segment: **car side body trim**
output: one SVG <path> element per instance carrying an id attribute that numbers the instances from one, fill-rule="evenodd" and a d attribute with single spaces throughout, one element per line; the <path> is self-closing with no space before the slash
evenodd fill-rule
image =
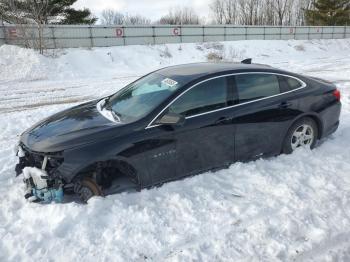
<path id="1" fill-rule="evenodd" d="M 270 72 L 266 72 L 260 71 L 262 72 L 250 72 L 234 73 L 222 75 L 206 79 L 195 84 L 185 90 L 171 101 L 167 106 L 165 106 L 147 126 L 145 129 L 161 126 L 160 124 L 156 124 L 152 125 L 153 122 L 172 104 L 179 98 L 187 92 L 193 88 L 207 81 L 223 77 L 238 75 L 253 74 L 267 74 L 287 77 L 292 78 L 296 80 L 301 83 L 301 87 L 288 91 L 278 94 L 246 102 L 221 108 L 219 109 L 213 110 L 206 112 L 186 117 L 185 119 L 189 119 L 200 116 L 232 108 L 252 103 L 259 101 L 264 100 L 275 97 L 290 93 L 304 88 L 308 85 L 305 82 L 298 78 L 297 77 L 285 74 Z"/>

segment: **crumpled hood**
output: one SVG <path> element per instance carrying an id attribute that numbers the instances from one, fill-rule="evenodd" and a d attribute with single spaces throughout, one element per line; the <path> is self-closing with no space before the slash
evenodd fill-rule
<path id="1" fill-rule="evenodd" d="M 95 134 L 110 128 L 115 127 L 122 124 L 114 123 L 102 116 L 96 107 L 97 101 L 92 101 L 60 112 L 36 124 L 32 127 L 24 132 L 21 137 L 21 142 L 31 150 L 41 152 L 54 152 L 59 151 L 86 143 L 92 141 Z"/>

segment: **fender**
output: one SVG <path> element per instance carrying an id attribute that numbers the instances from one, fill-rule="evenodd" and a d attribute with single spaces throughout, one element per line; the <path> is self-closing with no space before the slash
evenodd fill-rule
<path id="1" fill-rule="evenodd" d="M 141 187 L 146 187 L 150 185 L 151 179 L 149 174 L 148 169 L 145 165 L 144 161 L 140 161 L 136 156 L 132 156 L 128 157 L 123 155 L 123 151 L 124 152 L 134 145 L 130 144 L 131 145 L 123 145 L 122 141 L 118 144 L 111 141 L 109 142 L 111 143 L 103 144 L 92 145 L 83 149 L 74 150 L 64 153 L 64 161 L 62 165 L 57 169 L 57 176 L 61 177 L 66 183 L 70 183 L 74 181 L 80 173 L 98 163 L 108 162 L 108 161 L 124 163 L 132 169 Z"/>
<path id="2" fill-rule="evenodd" d="M 294 124 L 296 122 L 300 119 L 304 117 L 309 117 L 315 121 L 317 125 L 318 129 L 318 138 L 319 140 L 322 136 L 324 125 L 322 120 L 318 114 L 314 112 L 306 112 L 297 116 L 291 123 L 285 131 L 285 135 L 284 136 L 283 141 L 285 141 L 287 134 L 288 131 Z M 281 150 L 282 152 L 283 143 L 282 141 L 280 152 Z"/>
<path id="3" fill-rule="evenodd" d="M 306 112 L 299 115 L 299 116 L 294 119 L 294 120 L 288 128 L 289 131 L 289 129 L 295 122 L 304 117 L 309 117 L 315 121 L 317 125 L 318 129 L 318 138 L 319 140 L 322 136 L 324 129 L 324 124 L 322 118 L 317 113 L 313 112 Z"/>

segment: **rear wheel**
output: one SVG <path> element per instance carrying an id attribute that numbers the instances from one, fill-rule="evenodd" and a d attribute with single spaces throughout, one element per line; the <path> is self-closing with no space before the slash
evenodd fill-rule
<path id="1" fill-rule="evenodd" d="M 94 196 L 101 196 L 103 195 L 101 190 L 97 183 L 91 178 L 87 177 L 85 179 L 84 177 L 80 183 L 79 188 L 77 191 L 78 194 L 82 202 L 87 203 L 88 200 Z"/>
<path id="2" fill-rule="evenodd" d="M 287 133 L 286 137 L 284 141 L 282 152 L 288 154 L 292 153 L 296 149 L 300 147 L 310 148 L 313 149 L 317 141 L 318 133 L 318 129 L 316 124 L 314 120 L 308 117 L 306 117 L 301 119 L 294 123 Z"/>

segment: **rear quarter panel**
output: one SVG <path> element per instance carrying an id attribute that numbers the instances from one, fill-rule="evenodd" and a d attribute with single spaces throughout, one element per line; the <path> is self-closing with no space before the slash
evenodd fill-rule
<path id="1" fill-rule="evenodd" d="M 339 123 L 339 120 L 341 108 L 341 103 L 336 99 L 332 93 L 336 88 L 335 84 L 321 80 L 310 78 L 305 78 L 301 80 L 303 80 L 307 83 L 307 87 L 302 91 L 303 96 L 300 97 L 300 104 L 299 102 L 300 110 L 304 112 L 304 113 L 316 114 L 320 122 L 319 125 L 320 130 L 319 131 L 319 138 L 324 137 L 335 131 Z"/>

